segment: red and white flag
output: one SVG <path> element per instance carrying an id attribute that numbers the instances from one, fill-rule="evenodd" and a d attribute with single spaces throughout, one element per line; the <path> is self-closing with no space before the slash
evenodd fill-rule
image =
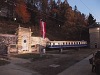
<path id="1" fill-rule="evenodd" d="M 40 20 L 41 34 L 44 39 L 45 39 L 46 35 L 46 23 L 45 22 Z"/>

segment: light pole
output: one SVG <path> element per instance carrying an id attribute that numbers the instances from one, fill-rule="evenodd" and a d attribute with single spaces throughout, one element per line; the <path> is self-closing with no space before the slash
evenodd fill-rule
<path id="1" fill-rule="evenodd" d="M 0 12 L 0 17 L 1 15 L 1 10 Z"/>
<path id="2" fill-rule="evenodd" d="M 97 30 L 98 34 L 98 40 L 100 37 L 100 28 L 98 26 Z"/>
<path id="3" fill-rule="evenodd" d="M 14 21 L 16 21 L 16 18 L 14 18 Z"/>
<path id="4" fill-rule="evenodd" d="M 100 27 L 97 28 L 98 36 L 98 40 L 97 41 L 99 46 L 98 47 L 100 46 Z"/>
<path id="5" fill-rule="evenodd" d="M 60 24 L 59 27 L 61 26 Z"/>

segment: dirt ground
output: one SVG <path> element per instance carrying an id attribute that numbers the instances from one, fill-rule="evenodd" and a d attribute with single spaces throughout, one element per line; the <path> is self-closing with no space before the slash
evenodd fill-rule
<path id="1" fill-rule="evenodd" d="M 36 71 L 42 75 L 56 75 L 61 72 L 63 71 L 72 65 L 78 62 L 87 57 L 91 54 L 95 52 L 97 50 L 95 49 L 80 49 L 78 50 L 70 49 L 68 50 L 63 50 L 62 54 L 61 52 L 60 54 L 59 51 L 55 50 L 51 51 L 47 51 L 46 54 L 46 55 L 50 55 L 50 57 L 46 59 L 40 60 L 31 61 L 31 63 L 19 64 L 22 66 Z"/>

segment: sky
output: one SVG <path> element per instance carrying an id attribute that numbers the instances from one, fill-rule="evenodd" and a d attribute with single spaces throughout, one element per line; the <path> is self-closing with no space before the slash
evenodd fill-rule
<path id="1" fill-rule="evenodd" d="M 73 9 L 76 4 L 77 8 L 80 12 L 86 14 L 84 15 L 89 15 L 90 12 L 93 16 L 95 20 L 96 19 L 97 22 L 100 22 L 100 0 L 67 0 L 70 6 L 72 6 Z M 63 1 L 65 0 L 61 0 Z"/>

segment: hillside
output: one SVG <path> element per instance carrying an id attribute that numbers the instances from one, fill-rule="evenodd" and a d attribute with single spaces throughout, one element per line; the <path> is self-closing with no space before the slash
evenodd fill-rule
<path id="1" fill-rule="evenodd" d="M 18 24 L 14 23 L 15 22 L 6 21 L 2 20 L 2 22 L 0 19 L 0 33 L 3 34 L 14 34 L 16 31 L 17 26 L 18 28 Z"/>
<path id="2" fill-rule="evenodd" d="M 12 21 L 8 21 L 4 19 L 0 19 L 0 34 L 15 34 L 16 33 L 16 29 L 20 26 L 19 25 L 23 27 L 27 28 L 31 27 L 33 33 L 32 36 L 40 36 L 40 28 L 37 26 L 32 26 L 29 24 L 23 24 Z M 51 39 L 55 39 L 54 38 L 51 34 L 50 36 L 47 32 L 47 36 L 51 38 Z"/>
<path id="3" fill-rule="evenodd" d="M 41 20 L 46 23 L 46 36 L 51 40 L 84 40 L 89 41 L 88 23 L 89 22 L 88 19 L 85 14 L 78 11 L 77 6 L 73 9 L 66 0 L 63 1 L 65 2 L 60 2 L 55 2 L 55 0 L 51 0 L 51 2 L 48 0 L 39 0 L 33 1 L 35 0 L 28 1 L 30 0 L 25 0 L 25 2 L 21 0 L 10 0 L 6 2 L 4 1 L 2 0 L 2 2 L 0 2 L 2 7 L 1 8 L 1 13 L 0 17 L 5 17 L 5 19 L 4 20 L 0 19 L 0 31 L 1 33 L 5 33 L 14 34 L 16 31 L 16 27 L 17 29 L 19 25 L 23 27 L 31 27 L 33 34 L 31 35 L 36 36 L 40 36 L 40 20 Z M 90 20 L 93 19 L 93 23 L 95 22 L 91 14 L 90 19 Z M 4 4 L 2 3 L 4 2 Z"/>
<path id="4" fill-rule="evenodd" d="M 19 25 L 22 27 L 28 28 L 31 27 L 32 33 L 33 31 L 32 36 L 41 36 L 40 33 L 40 25 L 35 26 L 27 23 L 26 24 L 20 23 L 15 22 L 10 20 L 0 19 L 0 33 L 5 34 L 15 34 L 16 33 L 16 29 L 20 26 Z M 68 37 L 65 32 L 63 32 L 63 28 L 59 28 L 52 26 L 48 26 L 48 25 L 47 23 L 46 30 L 46 37 L 50 39 L 51 40 L 61 40 L 59 41 L 66 40 L 75 40 L 76 39 L 73 39 L 76 35 L 77 37 L 76 40 L 81 40 L 80 39 L 80 37 L 78 37 L 78 35 L 82 36 L 81 37 L 81 39 L 83 39 L 87 40 L 88 35 L 87 37 L 84 37 L 85 34 L 86 36 L 88 32 L 84 31 L 83 33 L 79 34 L 75 33 L 74 31 L 74 35 L 70 33 L 70 34 Z M 68 38 L 65 37 L 67 36 Z M 71 37 L 72 36 L 74 37 Z"/>

